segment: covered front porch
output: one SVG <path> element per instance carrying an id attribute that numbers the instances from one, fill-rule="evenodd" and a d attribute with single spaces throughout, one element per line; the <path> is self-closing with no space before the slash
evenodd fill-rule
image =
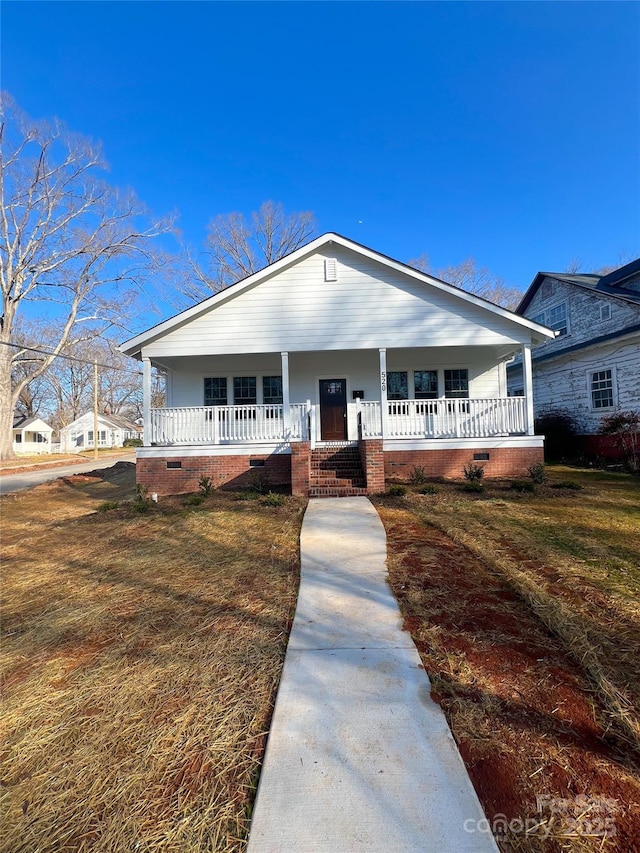
<path id="1" fill-rule="evenodd" d="M 144 444 L 153 447 L 201 446 L 229 447 L 275 446 L 281 451 L 293 443 L 353 442 L 369 439 L 423 441 L 489 438 L 534 435 L 529 346 L 520 348 L 525 366 L 525 395 L 507 397 L 505 363 L 509 354 L 504 348 L 467 346 L 412 349 L 388 349 L 323 352 L 306 352 L 169 359 L 153 363 L 165 373 L 167 406 L 151 407 L 151 359 L 143 358 L 145 386 Z"/>

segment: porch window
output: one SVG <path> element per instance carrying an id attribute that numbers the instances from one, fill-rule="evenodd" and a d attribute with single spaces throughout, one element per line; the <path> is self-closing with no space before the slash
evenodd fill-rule
<path id="1" fill-rule="evenodd" d="M 388 389 L 387 396 L 388 400 L 404 400 L 408 399 L 408 375 L 406 371 L 395 371 L 393 372 L 388 372 Z"/>
<path id="2" fill-rule="evenodd" d="M 608 369 L 591 373 L 591 393 L 592 407 L 595 409 L 613 408 L 614 404 L 613 377 L 612 369 Z"/>
<path id="3" fill-rule="evenodd" d="M 445 369 L 444 374 L 445 398 L 469 398 L 468 369 Z"/>
<path id="4" fill-rule="evenodd" d="M 22 435 L 21 433 L 17 433 L 15 436 L 15 442 L 18 443 L 22 443 Z"/>
<path id="5" fill-rule="evenodd" d="M 436 399 L 438 396 L 438 378 L 437 371 L 433 370 L 422 371 L 414 371 L 415 399 Z"/>
<path id="6" fill-rule="evenodd" d="M 254 405 L 257 403 L 256 384 L 256 377 L 234 377 L 233 383 L 234 395 L 234 405 Z"/>
<path id="7" fill-rule="evenodd" d="M 263 387 L 263 403 L 266 405 L 278 405 L 283 403 L 282 376 L 264 376 L 262 381 Z"/>
<path id="8" fill-rule="evenodd" d="M 227 406 L 227 381 L 226 377 L 212 377 L 204 379 L 204 406 Z"/>

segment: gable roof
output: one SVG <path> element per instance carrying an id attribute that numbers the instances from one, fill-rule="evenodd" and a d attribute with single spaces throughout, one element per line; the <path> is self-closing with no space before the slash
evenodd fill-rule
<path id="1" fill-rule="evenodd" d="M 213 309 L 218 305 L 232 299 L 281 270 L 293 265 L 302 259 L 325 247 L 335 244 L 389 268 L 410 276 L 414 279 L 507 319 L 534 332 L 541 339 L 553 337 L 553 332 L 543 326 L 482 298 L 418 270 L 392 258 L 333 232 L 328 232 L 259 271 L 239 281 L 195 305 L 135 336 L 121 344 L 120 350 L 129 356 L 139 357 L 142 347 L 170 332 L 177 327 L 186 323 Z"/>
<path id="2" fill-rule="evenodd" d="M 106 414 L 99 411 L 98 416 L 99 423 L 117 429 L 122 429 L 132 431 L 141 432 L 142 428 L 138 425 L 124 417 L 120 415 L 112 414 Z M 67 430 L 80 422 L 88 420 L 93 423 L 93 411 L 87 411 L 66 426 L 62 429 Z"/>
<path id="3" fill-rule="evenodd" d="M 640 304 L 640 293 L 625 288 L 620 285 L 627 279 L 640 273 L 640 258 L 639 258 L 605 275 L 593 274 L 577 274 L 557 272 L 538 272 L 516 309 L 516 313 L 521 314 L 526 310 L 544 279 L 548 277 L 601 294 Z"/>
<path id="4" fill-rule="evenodd" d="M 15 413 L 13 419 L 13 429 L 18 429 L 23 430 L 38 422 L 42 424 L 49 430 L 54 431 L 43 419 L 38 416 L 33 416 L 29 417 L 23 414 Z"/>

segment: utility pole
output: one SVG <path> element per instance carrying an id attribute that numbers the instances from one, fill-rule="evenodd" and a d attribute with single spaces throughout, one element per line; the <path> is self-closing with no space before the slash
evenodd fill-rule
<path id="1" fill-rule="evenodd" d="M 98 374 L 97 359 L 94 359 L 94 459 L 98 459 L 98 385 Z"/>

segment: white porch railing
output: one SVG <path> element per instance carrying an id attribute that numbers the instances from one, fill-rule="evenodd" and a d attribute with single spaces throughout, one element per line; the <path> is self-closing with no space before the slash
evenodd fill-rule
<path id="1" fill-rule="evenodd" d="M 413 400 L 388 401 L 387 437 L 396 439 L 407 438 L 446 438 L 450 437 L 475 438 L 526 433 L 526 401 L 524 397 L 506 398 Z M 360 402 L 363 437 L 381 437 L 380 402 L 364 402 Z"/>
<path id="2" fill-rule="evenodd" d="M 152 409 L 150 413 L 150 431 L 149 442 L 156 445 L 187 444 L 221 444 L 300 440 L 307 437 L 307 404 L 294 404 L 290 405 L 289 429 L 285 430 L 282 405 L 267 405 L 218 406 L 210 407 L 181 407 Z"/>
<path id="3" fill-rule="evenodd" d="M 313 440 L 316 436 L 317 411 L 308 403 L 297 403 L 290 406 L 289 424 L 286 428 L 282 404 L 260 405 L 161 408 L 151 410 L 147 440 L 151 445 L 232 444 Z M 394 439 L 446 438 L 479 438 L 505 435 L 526 434 L 526 399 L 522 397 L 509 398 L 413 400 L 387 401 L 387 429 L 385 438 Z M 377 401 L 359 401 L 356 405 L 362 438 L 382 437 L 381 404 Z"/>

